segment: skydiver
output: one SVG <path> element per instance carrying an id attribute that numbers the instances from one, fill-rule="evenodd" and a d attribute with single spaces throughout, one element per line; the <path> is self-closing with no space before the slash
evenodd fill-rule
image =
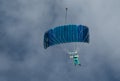
<path id="1" fill-rule="evenodd" d="M 74 65 L 80 65 L 81 66 L 79 59 L 79 55 L 78 55 L 77 51 L 73 52 L 69 52 L 70 56 L 70 58 L 73 58 L 73 61 Z"/>
<path id="2" fill-rule="evenodd" d="M 75 65 L 80 65 L 81 66 L 79 59 L 79 57 L 76 53 L 76 55 L 73 55 L 74 66 Z"/>

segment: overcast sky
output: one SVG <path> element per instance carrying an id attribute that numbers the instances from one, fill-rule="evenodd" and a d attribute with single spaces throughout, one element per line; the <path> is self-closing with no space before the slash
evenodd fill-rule
<path id="1" fill-rule="evenodd" d="M 120 0 L 0 0 L 0 81 L 120 81 L 120 42 L 119 44 L 120 38 Z M 68 13 L 68 24 L 82 24 L 88 26 L 90 31 L 90 43 L 84 46 L 78 46 L 81 48 L 79 53 L 82 66 L 74 66 L 69 59 L 67 54 L 59 45 L 51 47 L 46 50 L 43 47 L 43 36 L 45 31 L 56 26 L 62 25 L 64 24 L 65 8 L 69 8 Z"/>

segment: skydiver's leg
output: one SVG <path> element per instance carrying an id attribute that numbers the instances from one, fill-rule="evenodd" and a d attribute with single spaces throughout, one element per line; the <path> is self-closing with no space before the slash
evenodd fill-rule
<path id="1" fill-rule="evenodd" d="M 78 65 L 81 66 L 81 64 L 78 58 Z"/>
<path id="2" fill-rule="evenodd" d="M 74 65 L 77 65 L 77 62 L 74 58 L 73 63 L 74 61 Z"/>

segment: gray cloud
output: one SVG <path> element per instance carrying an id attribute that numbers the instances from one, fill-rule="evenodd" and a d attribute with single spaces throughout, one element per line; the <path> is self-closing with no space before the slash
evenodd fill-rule
<path id="1" fill-rule="evenodd" d="M 120 54 L 119 47 L 120 47 L 119 40 L 120 42 L 119 33 L 120 29 L 119 27 L 120 15 L 119 17 L 120 12 L 119 7 L 120 0 L 103 0 L 99 1 L 93 0 L 90 1 L 86 0 L 58 0 L 60 1 L 52 0 L 9 0 L 11 1 L 5 0 L 1 0 L 0 3 L 0 81 L 57 81 L 85 81 L 120 81 L 120 67 L 119 62 L 120 57 L 119 52 Z M 80 50 L 80 60 L 82 64 L 82 67 L 72 65 L 72 61 L 68 57 L 65 51 L 59 46 L 54 46 L 44 51 L 43 44 L 43 38 L 44 32 L 51 28 L 55 26 L 64 24 L 65 7 L 69 8 L 68 15 L 68 23 L 79 24 L 87 25 L 90 30 L 90 44 L 86 45 L 81 45 Z"/>

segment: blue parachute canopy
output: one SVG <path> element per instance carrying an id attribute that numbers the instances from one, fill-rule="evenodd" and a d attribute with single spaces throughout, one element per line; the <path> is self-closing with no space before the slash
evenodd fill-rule
<path id="1" fill-rule="evenodd" d="M 49 30 L 46 32 L 45 31 L 44 38 L 44 47 L 45 49 L 49 47 L 50 46 L 63 43 L 78 42 L 82 42 L 89 43 L 89 31 L 88 27 L 81 25 L 62 25 L 64 26 L 59 26 Z"/>

